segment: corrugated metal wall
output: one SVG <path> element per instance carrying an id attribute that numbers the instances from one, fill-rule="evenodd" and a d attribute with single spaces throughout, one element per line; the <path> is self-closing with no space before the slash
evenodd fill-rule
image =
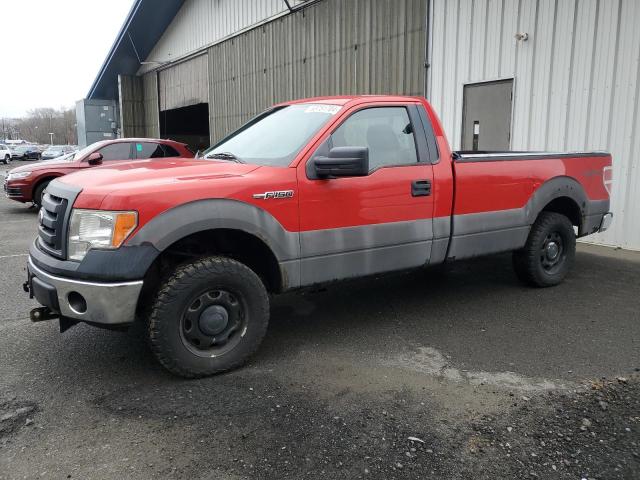
<path id="1" fill-rule="evenodd" d="M 154 62 L 163 62 L 172 61 L 210 45 L 240 31 L 287 11 L 287 8 L 283 0 L 186 0 L 171 23 L 146 60 Z M 140 73 L 154 67 L 142 65 Z"/>
<path id="2" fill-rule="evenodd" d="M 200 103 L 207 103 L 209 95 L 209 85 L 207 72 L 208 68 L 207 54 L 204 54 L 159 71 L 158 75 L 159 107 L 161 111 L 193 105 Z"/>
<path id="3" fill-rule="evenodd" d="M 158 85 L 158 77 L 156 72 L 151 72 L 142 76 L 143 82 L 144 114 L 144 125 L 145 137 L 158 138 L 160 137 L 159 125 L 160 127 L 159 114 Z"/>
<path id="4" fill-rule="evenodd" d="M 640 36 L 638 30 L 640 0 L 433 0 L 432 63 L 429 78 L 430 100 L 439 113 L 454 148 L 460 147 L 462 118 L 462 89 L 464 83 L 507 77 L 515 77 L 511 148 L 539 150 L 609 150 L 614 156 L 614 187 L 612 207 L 616 217 L 611 231 L 587 238 L 588 240 L 640 250 L 640 128 Z M 529 41 L 519 43 L 513 36 L 518 32 L 529 33 Z"/>
<path id="5" fill-rule="evenodd" d="M 421 95 L 424 89 L 424 70 L 426 0 L 325 0 L 295 13 L 282 17 L 241 35 L 213 46 L 209 50 L 210 107 L 212 143 L 273 103 L 289 99 L 322 95 L 362 93 L 391 93 Z"/>
<path id="6" fill-rule="evenodd" d="M 121 137 L 142 137 L 146 133 L 144 124 L 145 120 L 144 107 L 143 81 L 141 77 L 125 75 L 118 75 L 119 107 Z"/>

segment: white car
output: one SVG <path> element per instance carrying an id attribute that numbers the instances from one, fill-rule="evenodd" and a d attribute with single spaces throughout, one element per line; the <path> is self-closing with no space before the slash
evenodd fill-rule
<path id="1" fill-rule="evenodd" d="M 12 157 L 12 152 L 7 145 L 3 144 L 0 144 L 0 162 L 7 164 L 11 161 Z"/>

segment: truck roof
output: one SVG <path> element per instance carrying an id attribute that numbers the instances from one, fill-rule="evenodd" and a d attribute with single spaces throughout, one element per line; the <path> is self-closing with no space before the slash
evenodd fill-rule
<path id="1" fill-rule="evenodd" d="M 369 102 L 373 101 L 384 102 L 392 102 L 412 100 L 420 100 L 420 97 L 395 95 L 354 95 L 350 96 L 329 96 L 304 98 L 286 102 L 282 102 L 276 105 L 290 105 L 304 103 L 316 103 L 336 105 L 345 105 L 349 103 Z"/>

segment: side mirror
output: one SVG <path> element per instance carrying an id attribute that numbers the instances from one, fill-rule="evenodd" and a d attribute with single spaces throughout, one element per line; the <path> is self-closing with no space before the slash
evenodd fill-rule
<path id="1" fill-rule="evenodd" d="M 369 151 L 368 147 L 334 147 L 330 151 L 328 156 L 318 156 L 313 159 L 313 166 L 316 177 L 324 179 L 329 178 L 366 176 L 369 174 Z"/>
<path id="2" fill-rule="evenodd" d="M 92 166 L 94 166 L 101 165 L 103 161 L 103 156 L 101 153 L 97 152 L 92 152 L 87 159 L 87 163 Z"/>

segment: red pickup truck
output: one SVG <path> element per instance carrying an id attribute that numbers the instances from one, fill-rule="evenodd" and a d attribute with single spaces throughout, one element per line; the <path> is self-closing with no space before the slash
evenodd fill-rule
<path id="1" fill-rule="evenodd" d="M 435 264 L 511 250 L 518 278 L 539 288 L 558 284 L 565 278 L 574 260 L 576 238 L 607 229 L 612 219 L 609 206 L 611 156 L 605 153 L 481 152 L 451 152 L 439 120 L 425 98 L 393 96 L 362 96 L 307 99 L 275 105 L 218 143 L 198 158 L 174 164 L 148 161 L 102 167 L 100 172 L 81 172 L 51 182 L 43 198 L 38 238 L 31 247 L 25 289 L 44 306 L 32 311 L 32 320 L 59 318 L 61 331 L 78 322 L 111 328 L 125 326 L 138 318 L 147 319 L 150 344 L 160 362 L 171 372 L 188 377 L 209 375 L 236 367 L 258 348 L 268 326 L 269 295 L 325 282 Z"/>

